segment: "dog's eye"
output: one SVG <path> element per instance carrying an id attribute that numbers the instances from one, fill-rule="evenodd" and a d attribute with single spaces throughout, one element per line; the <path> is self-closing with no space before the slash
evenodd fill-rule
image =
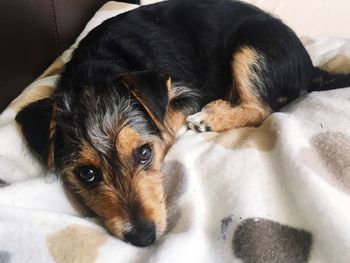
<path id="1" fill-rule="evenodd" d="M 135 158 L 137 163 L 141 165 L 145 165 L 149 163 L 152 157 L 152 150 L 150 145 L 146 144 L 142 146 L 137 150 Z"/>
<path id="2" fill-rule="evenodd" d="M 76 169 L 76 173 L 80 180 L 85 183 L 90 183 L 97 182 L 101 181 L 102 178 L 100 172 L 98 171 L 94 168 L 90 166 L 81 166 Z"/>

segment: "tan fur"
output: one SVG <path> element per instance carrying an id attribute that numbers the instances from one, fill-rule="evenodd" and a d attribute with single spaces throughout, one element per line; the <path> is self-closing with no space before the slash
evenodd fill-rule
<path id="1" fill-rule="evenodd" d="M 154 114 L 149 108 L 142 98 L 135 92 L 131 91 L 131 92 L 135 98 L 136 98 L 146 111 L 148 115 L 157 126 L 159 128 L 161 128 L 163 125 L 159 119 L 158 121 L 158 117 L 157 119 Z"/>
<path id="2" fill-rule="evenodd" d="M 137 132 L 136 130 L 129 126 L 126 126 L 120 131 L 116 140 L 116 149 L 118 153 L 123 159 L 130 158 L 133 149 L 136 149 L 137 147 L 142 145 L 142 140 L 140 136 Z"/>
<path id="3" fill-rule="evenodd" d="M 157 138 L 141 139 L 140 135 L 132 128 L 130 126 L 126 126 L 120 132 L 116 144 L 117 149 L 124 163 L 132 164 L 132 152 L 137 149 L 145 143 L 152 145 L 153 154 L 151 166 L 145 170 L 135 171 L 131 176 L 131 186 L 130 193 L 124 202 L 130 202 L 131 199 L 140 204 L 139 217 L 149 221 L 155 222 L 158 235 L 164 232 L 166 227 L 166 209 L 164 201 L 163 184 L 163 176 L 160 171 L 162 162 L 165 154 L 164 144 Z"/>
<path id="4" fill-rule="evenodd" d="M 106 226 L 113 234 L 122 239 L 123 239 L 123 233 L 127 227 L 130 222 L 128 214 L 124 206 L 124 198 L 127 200 L 128 196 L 123 195 L 112 185 L 108 185 L 105 181 L 102 186 L 94 189 L 90 195 L 87 201 L 88 206 L 98 215 L 101 217 Z"/>
<path id="5" fill-rule="evenodd" d="M 41 79 L 50 76 L 56 75 L 62 73 L 64 66 L 65 63 L 61 57 L 58 57 L 44 72 L 43 74 L 38 77 L 38 79 Z"/>
<path id="6" fill-rule="evenodd" d="M 178 110 L 176 110 L 169 105 L 168 105 L 165 116 L 164 123 L 159 127 L 162 133 L 165 150 L 167 151 L 168 149 L 172 144 L 175 139 L 176 132 L 177 132 L 180 127 L 184 124 L 186 119 L 186 115 L 182 112 Z M 170 102 L 173 98 L 177 96 L 176 89 L 172 88 L 172 84 L 171 79 L 170 77 L 167 81 L 168 92 L 169 96 L 169 100 Z"/>
<path id="7" fill-rule="evenodd" d="M 264 121 L 271 112 L 268 106 L 264 104 L 255 92 L 252 80 L 256 78 L 252 71 L 251 67 L 254 66 L 258 67 L 260 65 L 259 60 L 263 60 L 259 56 L 256 51 L 248 47 L 243 47 L 233 54 L 232 65 L 232 71 L 234 82 L 234 86 L 237 91 L 239 98 L 238 106 L 230 103 L 232 102 L 221 100 L 217 100 L 210 103 L 205 106 L 204 111 L 206 115 L 206 121 L 213 131 L 221 132 L 229 130 L 233 128 L 237 128 L 249 126 L 258 126 Z"/>
<path id="8" fill-rule="evenodd" d="M 161 136 L 139 134 L 133 127 L 120 121 L 115 128 L 117 134 L 114 142 L 116 155 L 115 163 L 117 167 L 111 167 L 105 160 L 100 158 L 97 152 L 89 144 L 84 143 L 80 147 L 80 155 L 71 167 L 66 167 L 64 174 L 64 180 L 83 200 L 86 206 L 99 216 L 104 223 L 107 229 L 114 235 L 124 240 L 124 233 L 134 227 L 137 228 L 138 220 L 155 224 L 157 237 L 161 236 L 165 231 L 167 226 L 167 211 L 164 194 L 163 175 L 161 171 L 162 163 L 167 150 L 173 142 L 176 130 L 184 123 L 185 118 L 184 114 L 168 107 L 167 110 L 164 123 L 162 123 L 153 116 L 151 112 L 148 113 L 156 123 L 161 132 Z M 90 188 L 81 181 L 74 172 L 78 165 L 92 165 L 103 173 L 103 181 Z M 152 148 L 152 160 L 147 167 L 135 163 L 135 153 L 143 144 L 149 144 Z M 134 95 L 142 105 L 143 100 L 135 94 Z M 170 79 L 167 82 L 168 89 L 172 86 Z M 143 105 L 147 111 L 147 105 Z"/>
<path id="9" fill-rule="evenodd" d="M 163 186 L 163 176 L 161 172 L 161 166 L 165 153 L 165 148 L 164 144 L 158 137 L 154 136 L 141 137 L 132 127 L 127 125 L 122 128 L 119 132 L 115 142 L 116 150 L 121 162 L 122 167 L 116 171 L 112 171 L 104 166 L 103 162 L 91 146 L 85 143 L 81 147 L 80 156 L 73 167 L 66 167 L 65 176 L 65 182 L 84 200 L 85 204 L 101 218 L 109 231 L 123 240 L 125 231 L 135 223 L 131 213 L 135 213 L 136 206 L 136 217 L 149 222 L 154 222 L 156 226 L 157 236 L 163 234 L 167 226 L 166 217 L 166 209 Z M 103 182 L 99 183 L 99 186 L 90 189 L 81 182 L 74 173 L 76 166 L 82 165 L 93 165 L 101 170 L 103 174 Z M 153 150 L 153 155 L 151 165 L 146 169 L 142 169 L 133 163 L 133 152 L 146 143 L 151 145 Z M 118 178 L 118 183 L 116 184 L 115 178 Z"/>
<path id="10" fill-rule="evenodd" d="M 124 193 L 119 191 L 115 187 L 109 180 L 105 180 L 97 187 L 95 187 L 91 190 L 83 186 L 79 181 L 73 173 L 69 178 L 69 185 L 74 187 L 79 196 L 82 197 L 86 205 L 96 214 L 100 217 L 106 226 L 108 230 L 112 232 L 116 236 L 122 239 L 124 238 L 123 234 L 125 230 L 129 223 L 129 218 L 127 212 L 124 208 L 123 200 L 129 198 Z M 104 171 L 104 178 L 108 177 L 106 171 Z"/>
<path id="11" fill-rule="evenodd" d="M 74 173 L 75 166 L 73 167 L 67 167 L 65 172 L 64 179 L 65 183 L 78 194 L 88 208 L 100 217 L 105 224 L 108 229 L 116 236 L 123 239 L 123 233 L 128 222 L 128 217 L 123 208 L 119 194 L 115 187 L 106 180 L 103 181 L 100 186 L 90 189 L 83 185 Z M 106 174 L 103 175 L 106 177 Z"/>
<path id="12" fill-rule="evenodd" d="M 49 134 L 50 141 L 48 155 L 48 160 L 47 165 L 50 170 L 53 167 L 54 163 L 55 156 L 54 155 L 54 143 L 53 143 L 55 136 L 56 127 L 56 123 L 55 121 L 51 121 L 50 126 L 50 136 Z"/>
<path id="13" fill-rule="evenodd" d="M 163 123 L 159 121 L 149 109 L 147 105 L 144 103 L 143 99 L 139 97 L 137 93 L 133 92 L 132 93 L 134 96 L 141 104 L 147 112 L 151 119 L 155 123 L 162 134 L 163 140 L 165 146 L 165 150 L 170 147 L 174 139 L 176 131 L 185 123 L 186 116 L 182 112 L 175 110 L 168 106 L 166 110 L 165 118 Z M 171 93 L 171 81 L 170 77 L 167 81 L 167 86 L 169 94 Z M 127 134 L 131 131 L 125 131 L 125 137 L 130 136 Z M 123 135 L 118 136 L 123 138 Z"/>
<path id="14" fill-rule="evenodd" d="M 169 77 L 166 82 L 167 90 L 168 90 L 168 94 L 171 94 L 172 86 L 172 81 L 170 77 Z"/>
<path id="15" fill-rule="evenodd" d="M 54 152 L 55 147 L 54 143 L 56 136 L 56 125 L 57 127 L 56 119 L 59 114 L 60 110 L 56 103 L 54 103 L 52 110 L 52 116 L 49 129 L 49 141 L 50 139 L 49 146 L 48 157 L 48 161 L 47 165 L 49 169 L 53 168 L 54 167 L 55 157 L 55 150 Z"/>
<path id="16" fill-rule="evenodd" d="M 16 112 L 18 112 L 24 107 L 29 104 L 42 99 L 50 97 L 53 93 L 55 88 L 51 86 L 43 85 L 41 86 L 37 86 L 28 88 L 23 91 L 16 99 L 12 101 L 9 107 L 13 108 Z"/>
<path id="17" fill-rule="evenodd" d="M 125 126 L 119 133 L 116 142 L 116 149 L 118 153 L 125 163 L 131 164 L 130 163 L 133 151 L 147 143 L 152 145 L 153 152 L 152 169 L 161 169 L 160 165 L 163 158 L 164 158 L 165 152 L 164 153 L 165 147 L 164 143 L 158 137 L 154 136 L 149 136 L 142 138 L 140 134 L 136 130 L 129 126 Z"/>
<path id="18" fill-rule="evenodd" d="M 270 110 L 262 105 L 257 105 L 253 103 L 243 103 L 238 106 L 233 106 L 230 102 L 222 100 L 217 100 L 213 102 L 208 104 L 204 109 L 206 116 L 206 121 L 209 125 L 213 131 L 221 132 L 229 130 L 234 128 L 238 128 L 250 126 L 259 126 L 267 118 L 270 113 Z"/>
<path id="19" fill-rule="evenodd" d="M 137 195 L 139 200 L 142 205 L 142 213 L 140 216 L 146 219 L 154 222 L 156 226 L 157 236 L 163 234 L 166 229 L 167 224 L 166 217 L 166 208 L 164 195 L 163 182 L 163 177 L 162 173 L 158 170 L 154 170 L 139 174 L 138 176 L 133 178 L 133 182 L 132 186 L 133 190 Z"/>
<path id="20" fill-rule="evenodd" d="M 114 142 L 116 156 L 115 165 L 103 159 L 89 143 L 83 143 L 80 147 L 80 153 L 70 168 L 65 166 L 64 180 L 83 200 L 90 209 L 101 218 L 108 230 L 116 236 L 123 239 L 126 231 L 138 224 L 137 219 L 146 222 L 155 222 L 157 237 L 165 232 L 167 225 L 167 214 L 166 199 L 164 195 L 163 175 L 161 171 L 162 162 L 167 151 L 174 141 L 176 131 L 185 121 L 184 114 L 168 106 L 163 124 L 154 116 L 137 92 L 136 90 L 133 95 L 140 102 L 161 131 L 161 137 L 156 136 L 140 134 L 131 126 L 121 122 L 115 127 L 116 137 Z M 234 76 L 237 76 L 235 83 L 240 99 L 240 104 L 234 107 L 227 101 L 218 100 L 207 105 L 204 110 L 208 116 L 208 120 L 215 130 L 221 131 L 237 127 L 259 125 L 267 115 L 267 111 L 254 93 L 254 88 L 251 83 L 252 75 L 249 67 L 258 60 L 253 50 L 243 49 L 234 55 L 232 64 Z M 100 170 L 104 179 L 96 185 L 91 187 L 81 182 L 75 173 L 75 169 L 81 165 L 91 165 Z M 153 155 L 151 163 L 146 167 L 135 163 L 135 153 L 143 144 L 148 144 L 152 147 Z M 166 83 L 170 90 L 171 84 L 170 78 Z"/>
<path id="21" fill-rule="evenodd" d="M 80 158 L 79 162 L 82 164 L 92 165 L 95 167 L 99 167 L 101 163 L 101 161 L 97 153 L 96 152 L 89 144 L 85 143 L 81 146 L 80 154 Z"/>
<path id="22" fill-rule="evenodd" d="M 162 121 L 157 118 L 154 114 L 149 108 L 143 97 L 141 96 L 139 91 L 136 89 L 130 89 L 128 88 L 128 90 L 134 97 L 143 107 L 152 120 L 157 126 L 160 129 L 164 128 Z M 119 77 L 121 81 L 126 87 L 129 87 L 131 83 L 137 83 L 138 80 L 136 75 L 131 74 L 125 74 Z M 165 75 L 164 76 L 165 80 L 168 91 L 168 94 L 170 94 L 171 86 L 171 80 L 169 76 Z"/>
<path id="23" fill-rule="evenodd" d="M 109 1 L 100 8 L 99 11 L 112 11 L 122 9 L 128 8 L 132 6 L 133 5 L 125 3 L 119 2 Z"/>
<path id="24" fill-rule="evenodd" d="M 172 134 L 175 134 L 176 132 L 185 122 L 186 117 L 183 112 L 178 111 L 171 108 L 169 108 L 166 113 L 165 119 L 165 123 L 167 127 L 168 131 L 169 129 Z"/>
<path id="25" fill-rule="evenodd" d="M 236 51 L 233 55 L 231 65 L 232 63 L 232 72 L 235 86 L 238 92 L 241 103 L 261 103 L 255 94 L 253 85 L 251 80 L 255 78 L 252 71 L 252 66 L 260 67 L 259 60 L 263 60 L 263 57 L 259 56 L 259 55 L 254 49 L 247 47 L 243 47 Z"/>

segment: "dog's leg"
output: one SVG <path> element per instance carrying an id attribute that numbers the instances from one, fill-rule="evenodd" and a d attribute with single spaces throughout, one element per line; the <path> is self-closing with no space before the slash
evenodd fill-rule
<path id="1" fill-rule="evenodd" d="M 264 121 L 271 112 L 270 107 L 262 100 L 262 95 L 266 90 L 264 72 L 264 58 L 255 50 L 251 47 L 245 46 L 237 50 L 232 57 L 232 63 L 233 86 L 238 94 L 238 100 L 235 102 L 227 100 L 216 100 L 206 105 L 200 112 L 186 118 L 187 126 L 191 129 L 201 132 L 210 131 L 223 132 L 235 128 L 250 126 L 258 126 Z"/>
<path id="2" fill-rule="evenodd" d="M 187 118 L 187 125 L 190 129 L 195 130 L 201 132 L 210 131 L 221 132 L 236 128 L 251 126 L 259 126 L 267 117 L 270 113 L 269 109 L 262 105 L 253 103 L 242 103 L 237 106 L 233 106 L 230 102 L 222 100 L 217 100 L 208 104 L 203 108 L 201 112 L 192 115 Z"/>

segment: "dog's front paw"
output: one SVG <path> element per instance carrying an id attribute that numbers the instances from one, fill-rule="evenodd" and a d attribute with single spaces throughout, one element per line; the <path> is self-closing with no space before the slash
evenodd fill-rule
<path id="1" fill-rule="evenodd" d="M 211 126 L 207 123 L 206 119 L 207 117 L 207 113 L 203 111 L 202 111 L 195 114 L 191 115 L 186 118 L 186 124 L 188 128 L 194 131 L 201 132 L 205 132 L 212 131 L 212 130 Z"/>

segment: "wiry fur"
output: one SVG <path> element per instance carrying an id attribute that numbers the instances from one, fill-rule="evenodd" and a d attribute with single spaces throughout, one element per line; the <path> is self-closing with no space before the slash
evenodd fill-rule
<path id="1" fill-rule="evenodd" d="M 102 219 L 109 231 L 116 236 L 140 246 L 149 245 L 164 232 L 167 226 L 163 179 L 160 169 L 164 156 L 174 140 L 176 131 L 187 120 L 191 128 L 204 132 L 208 130 L 221 131 L 237 127 L 260 125 L 271 111 L 275 111 L 307 91 L 344 87 L 350 84 L 350 77 L 346 75 L 331 75 L 313 67 L 311 59 L 295 34 L 279 20 L 253 6 L 238 1 L 220 0 L 173 0 L 145 6 L 109 19 L 93 30 L 82 40 L 63 71 L 56 91 L 52 97 L 35 102 L 24 107 L 17 117 L 29 146 L 44 164 L 54 167 L 66 184 L 89 209 Z M 135 158 L 144 145 L 148 145 L 153 154 L 149 163 L 143 165 Z M 79 171 L 80 167 L 91 168 L 99 179 L 90 183 L 82 181 Z M 187 118 L 202 108 L 202 113 Z"/>

